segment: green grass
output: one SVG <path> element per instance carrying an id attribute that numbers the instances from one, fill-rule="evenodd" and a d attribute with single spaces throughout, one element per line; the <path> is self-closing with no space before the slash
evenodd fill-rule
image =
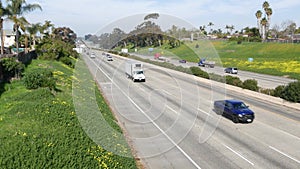
<path id="1" fill-rule="evenodd" d="M 73 70 L 59 62 L 54 62 L 38 60 L 33 60 L 32 64 L 27 67 L 26 71 L 34 68 L 41 67 L 51 69 L 57 79 L 57 87 L 58 91 L 54 92 L 45 88 L 41 88 L 34 90 L 27 90 L 21 81 L 16 80 L 9 84 L 5 84 L 4 88 L 5 90 L 2 94 L 0 100 L 0 138 L 1 142 L 0 151 L 0 168 L 113 168 L 117 166 L 125 168 L 137 168 L 133 158 L 119 156 L 107 151 L 87 136 L 79 122 L 74 109 L 72 93 Z M 116 121 L 109 108 L 98 90 L 96 90 L 96 96 L 98 104 L 98 108 L 102 110 L 103 115 L 113 129 L 121 132 L 121 130 L 115 121 Z"/>

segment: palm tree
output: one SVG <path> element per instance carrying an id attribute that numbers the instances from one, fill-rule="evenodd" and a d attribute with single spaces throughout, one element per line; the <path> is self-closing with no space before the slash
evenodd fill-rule
<path id="1" fill-rule="evenodd" d="M 0 2 L 0 32 L 1 36 L 0 34 L 1 38 L 1 55 L 5 54 L 4 53 L 4 42 L 3 27 L 3 17 L 8 15 L 8 11 L 9 12 L 6 8 L 3 7 L 2 2 L 1 0 Z"/>
<path id="2" fill-rule="evenodd" d="M 212 32 L 212 29 L 211 28 L 214 24 L 211 22 L 209 22 L 208 25 L 210 28 L 210 32 Z"/>
<path id="3" fill-rule="evenodd" d="M 3 30 L 3 17 L 2 19 L 4 11 L 1 0 L 0 2 L 0 27 L 1 41 L 1 55 L 5 54 L 4 53 L 4 45 Z"/>
<path id="4" fill-rule="evenodd" d="M 19 54 L 19 36 L 20 34 L 19 29 L 20 27 L 22 31 L 25 32 L 25 25 L 29 24 L 25 17 L 21 16 L 24 14 L 35 10 L 38 9 L 42 10 L 41 6 L 38 4 L 28 4 L 27 5 L 26 0 L 7 0 L 7 9 L 9 12 L 8 19 L 14 22 L 13 29 L 16 33 L 16 42 L 17 54 Z"/>
<path id="5" fill-rule="evenodd" d="M 262 12 L 263 11 L 259 10 L 255 13 L 255 15 L 257 19 L 257 23 L 260 35 L 262 35 L 261 21 L 262 16 Z"/>
<path id="6" fill-rule="evenodd" d="M 229 32 L 228 30 L 230 26 L 228 25 L 225 26 L 226 31 L 227 35 Z"/>
<path id="7" fill-rule="evenodd" d="M 265 0 L 262 6 L 265 11 L 269 8 L 270 4 L 269 6 L 269 3 L 266 1 Z"/>
<path id="8" fill-rule="evenodd" d="M 269 29 L 271 20 L 271 16 L 273 13 L 272 9 L 271 8 L 267 8 L 265 12 L 266 12 L 268 24 L 267 22 L 267 32 Z"/>
<path id="9" fill-rule="evenodd" d="M 31 24 L 30 26 L 26 27 L 27 30 L 30 35 L 30 36 L 32 40 L 32 42 L 33 50 L 36 44 L 36 40 L 35 37 L 38 32 L 39 32 L 41 25 L 40 23 L 35 23 L 37 24 Z"/>
<path id="10" fill-rule="evenodd" d="M 265 17 L 261 20 L 262 32 L 262 39 L 265 40 L 266 38 L 266 27 L 268 22 L 266 18 Z"/>
<path id="11" fill-rule="evenodd" d="M 227 28 L 230 30 L 230 34 L 232 34 L 232 30 L 236 29 L 234 27 L 234 25 L 232 25 Z"/>
<path id="12" fill-rule="evenodd" d="M 44 24 L 42 26 L 41 24 L 40 30 L 39 30 L 42 35 L 41 34 L 42 38 L 44 36 L 49 36 L 50 29 L 49 31 L 50 27 L 52 30 L 54 26 L 55 25 L 51 23 L 51 21 L 46 20 Z"/>

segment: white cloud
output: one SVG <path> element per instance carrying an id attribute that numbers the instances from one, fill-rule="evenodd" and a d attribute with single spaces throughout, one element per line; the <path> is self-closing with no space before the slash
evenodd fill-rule
<path id="1" fill-rule="evenodd" d="M 256 24 L 255 12 L 261 8 L 263 1 L 261 0 L 246 1 L 236 0 L 203 0 L 199 1 L 191 0 L 166 0 L 162 1 L 156 0 L 135 0 L 131 1 L 127 0 L 86 0 L 82 1 L 76 0 L 72 1 L 62 0 L 42 0 L 38 1 L 32 0 L 27 0 L 27 3 L 38 3 L 43 7 L 43 12 L 37 11 L 31 13 L 26 16 L 31 23 L 42 22 L 49 20 L 57 26 L 67 26 L 74 30 L 77 34 L 82 35 L 89 33 L 93 33 L 110 23 L 125 17 L 145 13 L 157 12 L 174 16 L 183 19 L 197 27 L 201 25 L 207 25 L 209 21 L 215 24 L 214 28 L 217 29 L 219 28 L 224 29 L 226 24 L 234 25 L 237 30 L 247 26 L 255 26 Z M 274 12 L 272 20 L 275 23 L 290 19 L 295 21 L 299 25 L 300 14 L 299 10 L 300 4 L 300 0 L 269 0 L 270 5 Z"/>

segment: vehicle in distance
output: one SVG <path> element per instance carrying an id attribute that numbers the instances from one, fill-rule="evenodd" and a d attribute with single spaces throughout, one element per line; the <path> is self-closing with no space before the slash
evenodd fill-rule
<path id="1" fill-rule="evenodd" d="M 200 59 L 198 63 L 198 66 L 202 66 L 203 67 L 208 66 L 206 67 L 214 68 L 215 64 L 215 62 L 213 61 L 207 61 L 207 60 L 203 58 L 204 59 Z"/>
<path id="2" fill-rule="evenodd" d="M 108 55 L 107 57 L 107 61 L 113 61 L 113 59 L 111 55 Z"/>
<path id="3" fill-rule="evenodd" d="M 137 81 L 141 81 L 145 82 L 145 77 L 143 69 L 143 64 L 139 62 L 133 61 L 127 61 L 125 64 L 125 73 L 127 77 L 132 79 L 134 82 Z"/>
<path id="4" fill-rule="evenodd" d="M 95 53 L 91 53 L 90 57 L 93 58 L 97 57 L 96 56 Z"/>
<path id="5" fill-rule="evenodd" d="M 245 105 L 245 103 L 241 101 L 237 100 L 220 100 L 214 102 L 214 110 L 217 114 L 222 115 L 229 118 L 235 123 L 242 122 L 246 122 L 250 123 L 253 122 L 255 116 L 253 111 L 249 109 L 249 106 Z"/>
<path id="6" fill-rule="evenodd" d="M 179 60 L 179 63 L 186 63 L 188 61 L 184 60 Z"/>
<path id="7" fill-rule="evenodd" d="M 229 67 L 224 70 L 225 73 L 236 74 L 238 73 L 238 69 L 235 67 Z"/>

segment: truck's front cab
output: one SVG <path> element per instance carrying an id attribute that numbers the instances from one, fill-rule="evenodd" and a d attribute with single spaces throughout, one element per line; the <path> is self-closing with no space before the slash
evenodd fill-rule
<path id="1" fill-rule="evenodd" d="M 144 71 L 142 70 L 137 70 L 139 71 L 134 71 L 133 77 L 133 81 L 144 81 L 145 83 L 145 78 Z"/>

